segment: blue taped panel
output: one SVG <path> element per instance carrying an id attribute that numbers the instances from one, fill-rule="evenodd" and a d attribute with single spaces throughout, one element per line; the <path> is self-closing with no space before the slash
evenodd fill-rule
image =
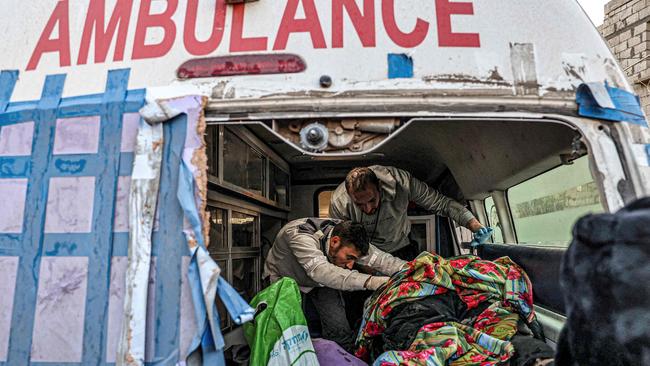
<path id="1" fill-rule="evenodd" d="M 182 230 L 182 210 L 176 196 L 181 154 L 185 141 L 187 121 L 186 115 L 183 114 L 163 124 L 164 144 L 158 207 L 165 207 L 159 213 L 159 230 L 154 232 L 152 254 L 158 257 L 157 265 L 165 270 L 157 271 L 156 293 L 161 295 L 156 297 L 156 324 L 158 325 L 155 344 L 157 360 L 166 358 L 179 351 L 180 320 L 180 309 L 182 257 L 189 254 Z"/>
<path id="2" fill-rule="evenodd" d="M 388 79 L 401 78 L 413 78 L 413 59 L 405 54 L 388 54 Z"/>
<path id="3" fill-rule="evenodd" d="M 4 113 L 0 115 L 0 127 L 2 126 L 11 125 L 17 123 L 35 120 L 37 115 L 37 109 L 33 109 L 29 110 L 25 110 L 9 112 Z M 7 109 L 11 109 L 11 103 Z"/>
<path id="4" fill-rule="evenodd" d="M 53 75 L 46 78 L 41 98 L 37 105 L 37 110 L 35 114 L 34 135 L 32 149 L 32 163 L 26 197 L 23 240 L 21 244 L 22 248 L 17 277 L 14 309 L 20 309 L 13 312 L 7 364 L 19 366 L 29 364 L 35 311 L 41 248 L 43 241 L 42 233 L 44 225 L 48 186 L 47 172 L 53 144 L 57 107 L 61 98 L 66 75 Z"/>
<path id="5" fill-rule="evenodd" d="M 605 83 L 605 88 L 611 99 L 611 101 L 615 108 L 606 108 L 597 101 L 607 97 L 599 94 L 599 91 L 591 90 L 590 84 L 582 84 L 578 89 L 576 95 L 576 101 L 579 106 L 578 112 L 580 116 L 600 119 L 612 121 L 623 121 L 636 124 L 643 126 L 648 126 L 643 113 L 638 96 L 622 89 L 611 87 Z M 597 88 L 602 90 L 602 85 Z"/>
<path id="6" fill-rule="evenodd" d="M 101 151 L 100 157 L 101 161 L 88 166 L 100 168 L 96 173 L 97 179 L 95 190 L 95 202 L 93 216 L 93 236 L 89 244 L 95 248 L 89 255 L 89 266 L 88 281 L 89 285 L 86 307 L 84 330 L 84 344 L 83 364 L 89 364 L 97 362 L 98 356 L 105 360 L 106 348 L 106 323 L 108 319 L 109 292 L 110 282 L 110 267 L 112 255 L 112 242 L 115 202 L 119 164 L 122 118 L 124 111 L 122 103 L 126 95 L 129 77 L 129 70 L 113 70 L 108 73 L 105 92 L 101 102 L 106 109 L 101 121 L 99 144 Z"/>
<path id="7" fill-rule="evenodd" d="M 3 70 L 0 74 L 0 113 L 4 112 L 8 105 L 15 86 L 16 82 L 18 78 L 18 70 Z"/>
<path id="8" fill-rule="evenodd" d="M 23 234 L 0 234 L 0 256 L 20 256 L 7 361 L 0 365 L 53 365 L 49 362 L 30 362 L 37 289 L 41 256 L 76 256 L 87 257 L 89 262 L 88 283 L 84 323 L 83 357 L 80 363 L 54 363 L 60 365 L 97 364 L 106 366 L 106 326 L 110 279 L 110 265 L 114 247 L 117 255 L 127 255 L 128 233 L 117 233 L 113 244 L 113 217 L 118 173 L 130 176 L 133 154 L 120 154 L 122 114 L 137 112 L 144 103 L 145 90 L 127 91 L 129 70 L 117 70 L 109 73 L 105 93 L 61 99 L 66 75 L 47 76 L 40 100 L 36 101 L 9 103 L 18 73 L 0 73 L 0 127 L 27 121 L 35 121 L 31 156 L 11 157 L 0 157 L 0 178 L 28 178 Z M 50 177 L 90 177 L 95 179 L 91 233 L 79 233 L 43 234 Z M 52 155 L 57 118 L 91 116 L 101 116 L 101 127 L 99 133 L 99 152 L 91 154 L 65 155 Z M 181 252 L 186 249 L 179 229 L 175 243 L 179 250 L 169 252 L 170 259 L 180 262 L 175 272 L 180 273 Z M 177 312 L 180 295 L 180 278 L 175 278 L 157 286 L 166 289 L 178 287 L 175 306 Z M 169 319 L 158 318 L 158 324 L 179 323 L 177 317 Z M 166 361 L 177 358 L 177 351 L 164 354 Z M 183 219 L 179 214 L 176 218 L 178 227 Z M 157 296 L 159 302 L 170 300 Z M 124 167 L 119 163 L 124 160 Z"/>
<path id="9" fill-rule="evenodd" d="M 128 232 L 113 233 L 113 242 L 112 244 L 113 256 L 128 256 L 128 236 L 129 236 Z"/>
<path id="10" fill-rule="evenodd" d="M 134 153 L 121 153 L 120 158 L 119 176 L 130 176 L 132 171 L 134 157 Z"/>

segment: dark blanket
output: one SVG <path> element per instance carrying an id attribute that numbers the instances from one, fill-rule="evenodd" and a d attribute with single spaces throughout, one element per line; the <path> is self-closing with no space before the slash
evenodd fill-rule
<path id="1" fill-rule="evenodd" d="M 465 319 L 472 317 L 476 317 L 489 307 L 490 303 L 486 302 L 479 304 L 479 306 L 468 311 L 467 306 L 456 293 L 450 292 L 439 295 L 426 297 L 420 300 L 401 304 L 394 309 L 387 320 L 388 325 L 382 335 L 383 344 L 382 349 L 378 354 L 386 350 L 407 350 L 415 338 L 418 331 L 423 325 L 432 323 L 443 322 L 456 322 L 460 323 Z"/>
<path id="2" fill-rule="evenodd" d="M 615 214 L 588 215 L 577 222 L 573 230 L 574 239 L 563 260 L 561 282 L 564 294 L 568 318 L 560 338 L 556 360 L 556 365 L 650 365 L 650 198 L 645 198 L 631 204 Z"/>

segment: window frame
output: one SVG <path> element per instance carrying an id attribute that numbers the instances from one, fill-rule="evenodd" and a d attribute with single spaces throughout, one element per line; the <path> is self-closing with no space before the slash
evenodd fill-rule
<path id="1" fill-rule="evenodd" d="M 495 198 L 493 196 L 494 191 L 489 193 L 481 202 L 482 209 L 485 216 L 485 223 L 490 227 L 494 227 L 496 223 L 491 222 L 491 216 L 487 206 L 487 200 L 490 199 L 492 200 L 493 206 L 496 212 L 498 223 L 500 227 L 501 233 L 501 242 L 496 242 L 494 234 L 489 240 L 491 244 L 506 244 L 505 234 L 504 233 L 505 229 L 503 224 L 501 223 L 501 219 L 499 215 L 499 210 L 497 206 Z M 508 204 L 508 210 L 510 215 L 510 208 Z"/>
<path id="2" fill-rule="evenodd" d="M 253 293 L 258 293 L 261 289 L 262 276 L 261 255 L 260 212 L 237 206 L 213 200 L 209 197 L 207 207 L 210 207 L 225 210 L 226 216 L 225 220 L 226 227 L 225 229 L 226 233 L 227 249 L 211 251 L 208 244 L 208 251 L 212 259 L 216 262 L 222 261 L 226 263 L 226 269 L 222 268 L 221 276 L 234 287 L 233 282 L 233 261 L 240 259 L 253 259 L 255 262 L 253 272 L 255 273 Z M 252 247 L 233 247 L 232 222 L 233 212 L 241 213 L 255 217 L 255 233 Z M 221 331 L 232 329 L 234 325 L 228 315 L 226 324 Z"/>

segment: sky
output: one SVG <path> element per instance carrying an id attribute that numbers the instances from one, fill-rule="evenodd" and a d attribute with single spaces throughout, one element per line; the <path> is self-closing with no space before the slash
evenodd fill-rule
<path id="1" fill-rule="evenodd" d="M 609 0 L 577 0 L 589 16 L 594 24 L 594 25 L 598 26 L 602 24 L 604 19 L 604 6 Z"/>

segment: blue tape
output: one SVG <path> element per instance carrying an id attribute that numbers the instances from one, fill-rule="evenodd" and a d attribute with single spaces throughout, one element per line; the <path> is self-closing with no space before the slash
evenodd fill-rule
<path id="1" fill-rule="evenodd" d="M 207 366 L 206 359 L 212 360 L 210 364 L 225 365 L 225 360 L 223 355 L 224 341 L 217 324 L 211 323 L 207 315 L 207 306 L 211 306 L 212 313 L 218 315 L 215 299 L 205 299 L 201 283 L 201 279 L 197 256 L 204 254 L 205 247 L 202 235 L 201 223 L 194 197 L 194 179 L 191 172 L 182 159 L 180 165 L 178 192 L 178 198 L 186 219 L 192 227 L 198 245 L 194 250 L 191 257 L 189 269 L 189 276 L 198 328 L 198 332 L 192 342 L 187 354 L 191 354 L 200 347 L 204 362 Z"/>
<path id="2" fill-rule="evenodd" d="M 30 113 L 35 117 L 31 167 L 26 199 L 21 249 L 19 266 L 16 281 L 16 289 L 14 303 L 14 311 L 12 317 L 10 336 L 10 347 L 8 351 L 7 364 L 16 366 L 29 365 L 31 350 L 39 273 L 47 197 L 49 183 L 48 168 L 53 145 L 56 116 L 56 109 L 61 98 L 65 81 L 65 75 L 51 75 L 46 77 L 40 100 L 36 104 L 38 110 Z"/>
<path id="3" fill-rule="evenodd" d="M 101 114 L 99 139 L 100 155 L 86 159 L 68 159 L 64 163 L 59 159 L 60 172 L 62 168 L 73 174 L 91 175 L 96 177 L 93 216 L 91 244 L 95 249 L 88 254 L 89 271 L 88 276 L 88 283 L 93 285 L 88 287 L 88 291 L 85 312 L 82 364 L 96 363 L 98 356 L 106 360 L 106 334 L 108 315 L 113 230 L 120 152 L 123 109 L 123 103 L 128 85 L 129 69 L 108 71 L 105 90 L 100 105 L 103 109 Z M 99 159 L 99 161 L 91 162 L 82 167 L 85 161 Z"/>
<path id="4" fill-rule="evenodd" d="M 18 78 L 19 73 L 18 70 L 3 70 L 0 74 L 0 113 L 4 112 L 8 105 Z"/>
<path id="5" fill-rule="evenodd" d="M 31 157 L 0 157 L 0 177 L 5 178 L 22 178 L 27 176 L 31 167 Z"/>
<path id="6" fill-rule="evenodd" d="M 650 165 L 650 144 L 649 144 L 647 145 L 646 145 L 645 149 L 648 160 L 649 167 Z"/>
<path id="7" fill-rule="evenodd" d="M 121 137 L 121 121 L 123 113 L 137 112 L 144 103 L 145 90 L 127 91 L 129 70 L 109 71 L 105 93 L 61 99 L 66 75 L 51 75 L 46 78 L 41 98 L 35 101 L 8 103 L 17 77 L 17 72 L 0 72 L 0 127 L 27 121 L 34 121 L 33 155 L 26 157 L 0 157 L 0 178 L 28 178 L 24 231 L 20 234 L 0 234 L 0 255 L 21 256 L 16 282 L 16 289 L 7 361 L 0 365 L 30 365 L 30 358 L 41 256 L 84 256 L 89 258 L 88 284 L 84 332 L 82 364 L 106 365 L 106 323 L 110 278 L 110 265 L 113 246 L 116 245 L 118 254 L 126 255 L 128 233 L 120 233 L 115 244 L 112 238 L 113 215 L 118 171 L 130 171 L 133 159 L 130 153 L 125 154 L 124 165 L 119 149 Z M 90 233 L 43 234 L 50 178 L 61 176 L 96 176 L 92 229 Z M 56 118 L 94 116 L 102 116 L 100 132 L 100 151 L 96 154 L 62 155 L 52 156 Z M 178 324 L 178 304 L 180 300 L 180 287 L 177 285 L 176 321 L 165 320 L 165 324 Z M 173 253 L 174 259 L 178 261 L 178 274 L 181 260 L 179 253 Z M 178 357 L 177 347 L 166 356 Z M 172 298 L 166 302 L 174 303 Z"/>
<path id="8" fill-rule="evenodd" d="M 585 117 L 594 118 L 612 121 L 622 121 L 644 126 L 648 126 L 643 113 L 638 96 L 622 89 L 611 87 L 605 83 L 604 88 L 607 95 L 602 95 L 603 86 L 596 84 L 583 84 L 579 86 L 576 95 L 576 102 L 579 106 L 578 115 Z M 608 94 L 610 100 L 606 100 Z M 610 108 L 613 104 L 614 108 Z"/>
<path id="9" fill-rule="evenodd" d="M 405 54 L 388 54 L 388 79 L 401 78 L 413 78 L 413 59 Z"/>
<path id="10" fill-rule="evenodd" d="M 170 285 L 180 283 L 180 278 L 185 275 L 182 269 L 183 256 L 190 256 L 183 232 L 183 212 L 177 197 L 181 153 L 183 148 L 186 134 L 186 118 L 184 114 L 163 124 L 164 143 L 163 152 L 163 167 L 161 171 L 159 196 L 157 206 L 165 209 L 159 209 L 159 225 L 158 230 L 154 232 L 152 254 L 157 257 L 157 265 L 165 270 L 157 271 L 156 292 L 162 296 L 156 296 L 156 323 L 157 327 L 155 344 L 156 354 L 156 360 L 168 358 L 172 354 L 179 355 L 180 329 L 180 312 L 181 286 Z M 133 154 L 123 152 L 122 156 L 124 165 L 132 166 Z M 122 240 L 120 237 L 119 245 L 122 249 Z M 180 357 L 172 362 L 181 361 Z"/>

